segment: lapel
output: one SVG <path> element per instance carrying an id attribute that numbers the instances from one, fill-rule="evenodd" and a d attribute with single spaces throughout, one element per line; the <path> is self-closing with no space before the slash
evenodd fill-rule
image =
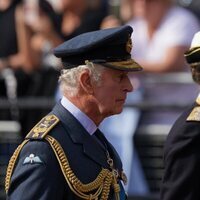
<path id="1" fill-rule="evenodd" d="M 98 143 L 84 128 L 74 116 L 59 103 L 57 103 L 53 109 L 52 113 L 56 115 L 60 120 L 65 128 L 66 132 L 70 137 L 75 145 L 79 145 L 81 144 L 83 148 L 83 153 L 91 159 L 93 160 L 100 165 L 105 168 L 109 167 L 107 163 L 106 153 L 105 152 Z"/>

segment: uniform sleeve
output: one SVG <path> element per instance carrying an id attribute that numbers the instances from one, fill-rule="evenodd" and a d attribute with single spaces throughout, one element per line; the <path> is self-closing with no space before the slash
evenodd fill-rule
<path id="1" fill-rule="evenodd" d="M 179 200 L 177 199 L 186 200 L 200 200 L 200 192 L 199 188 L 200 182 L 200 160 L 199 129 L 192 126 L 188 126 L 185 130 L 181 129 L 175 129 L 171 134 L 173 139 L 169 139 L 166 144 L 165 152 L 164 157 L 165 168 L 162 186 L 161 189 L 161 198 L 159 199 L 166 200 Z M 173 137 L 173 133 L 175 135 L 178 130 L 181 134 L 178 135 L 178 137 Z"/>
<path id="2" fill-rule="evenodd" d="M 43 200 L 48 200 L 63 199 L 64 185 L 65 187 L 64 179 L 60 168 L 57 160 L 49 144 L 45 142 L 41 141 L 30 142 L 25 145 L 22 151 L 19 156 L 19 159 L 17 163 L 11 179 L 11 183 L 8 192 L 7 196 L 7 200 L 34 200 L 38 199 Z M 30 154 L 34 155 L 33 161 L 30 161 Z"/>

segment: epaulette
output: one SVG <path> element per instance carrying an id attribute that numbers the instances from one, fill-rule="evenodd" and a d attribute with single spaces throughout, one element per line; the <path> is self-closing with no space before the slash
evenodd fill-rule
<path id="1" fill-rule="evenodd" d="M 34 126 L 28 134 L 27 133 L 26 139 L 43 139 L 48 133 L 59 121 L 59 120 L 56 116 L 52 114 L 53 115 L 48 115 L 46 116 Z"/>
<path id="2" fill-rule="evenodd" d="M 192 111 L 187 118 L 186 122 L 187 121 L 200 121 L 200 106 L 196 106 L 198 107 L 194 107 Z"/>
<path id="3" fill-rule="evenodd" d="M 189 116 L 188 116 L 186 121 L 200 121 L 200 97 L 199 95 L 196 99 L 197 106 L 193 108 L 193 109 Z"/>
<path id="4" fill-rule="evenodd" d="M 15 165 L 16 162 L 23 147 L 30 139 L 43 139 L 48 133 L 59 121 L 59 119 L 54 115 L 47 115 L 38 123 L 33 128 L 27 135 L 25 139 L 17 148 L 11 158 L 9 162 L 6 174 L 5 185 L 5 189 L 7 194 L 10 184 L 11 178 Z"/>

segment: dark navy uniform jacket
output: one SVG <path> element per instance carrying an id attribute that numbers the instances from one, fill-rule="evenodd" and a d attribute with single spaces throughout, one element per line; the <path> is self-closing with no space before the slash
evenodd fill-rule
<path id="1" fill-rule="evenodd" d="M 200 105 L 195 103 L 187 109 L 178 119 L 175 123 L 170 132 L 167 139 L 164 150 L 164 156 L 165 170 L 163 179 L 163 183 L 161 189 L 161 193 L 160 200 L 200 200 Z M 191 116 L 192 110 L 196 119 L 187 120 L 188 116 Z"/>
<path id="2" fill-rule="evenodd" d="M 11 183 L 7 195 L 9 200 L 62 200 L 79 199 L 70 189 L 62 173 L 61 169 L 54 153 L 48 142 L 44 140 L 30 140 L 23 148 L 20 154 L 11 179 Z M 58 123 L 48 134 L 58 140 L 65 152 L 71 168 L 78 179 L 84 183 L 90 183 L 97 177 L 102 168 L 109 168 L 107 161 L 105 150 L 101 144 L 88 133 L 76 119 L 59 103 L 54 108 L 51 113 L 57 116 L 60 120 Z M 106 141 L 108 149 L 114 161 L 115 168 L 117 168 L 120 172 L 122 169 L 122 164 L 118 155 L 111 144 L 107 141 Z M 23 164 L 25 159 L 31 154 L 37 155 L 42 162 L 30 164 L 32 163 Z M 109 199 L 113 199 L 112 195 L 111 193 Z"/>

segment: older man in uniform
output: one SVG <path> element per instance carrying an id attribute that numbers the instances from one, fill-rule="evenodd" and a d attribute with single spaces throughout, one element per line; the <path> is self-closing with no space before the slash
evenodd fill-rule
<path id="1" fill-rule="evenodd" d="M 196 100 L 194 104 L 189 107 L 178 119 L 175 123 L 171 130 L 169 134 L 165 145 L 164 154 L 165 169 L 161 191 L 161 200 L 200 200 L 200 135 L 200 94 Z M 200 84 L 200 32 L 197 32 L 194 37 L 189 51 L 185 53 L 186 60 L 190 64 L 193 78 L 196 83 Z"/>
<path id="2" fill-rule="evenodd" d="M 131 57 L 130 53 L 132 45 L 130 38 L 133 30 L 129 25 L 120 27 L 85 33 L 65 42 L 56 48 L 54 52 L 56 56 L 61 58 L 64 68 L 60 77 L 60 86 L 63 96 L 61 100 L 46 117 L 45 117 L 29 132 L 24 141 L 15 151 L 9 163 L 5 184 L 7 195 L 7 199 L 14 200 L 60 200 L 68 199 L 125 199 L 126 197 L 121 180 L 126 182 L 126 177 L 124 173 L 121 161 L 117 153 L 113 147 L 99 130 L 98 127 L 104 118 L 121 112 L 128 92 L 132 92 L 133 88 L 128 77 L 128 72 L 141 70 L 141 68 Z"/>

